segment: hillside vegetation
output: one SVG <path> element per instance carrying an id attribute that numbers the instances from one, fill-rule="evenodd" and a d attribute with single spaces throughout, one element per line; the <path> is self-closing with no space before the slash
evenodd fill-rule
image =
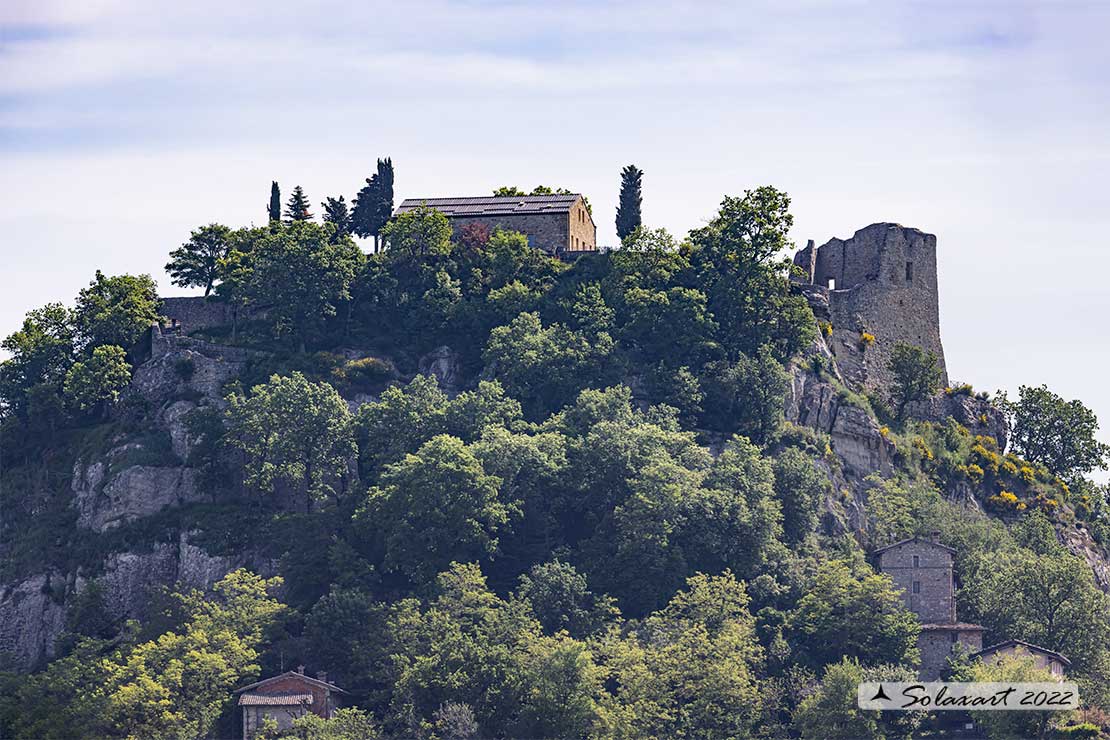
<path id="1" fill-rule="evenodd" d="M 959 618 L 986 626 L 985 644 L 1016 637 L 1068 655 L 1088 709 L 1051 723 L 1110 727 L 1110 601 L 1106 594 L 1107 491 L 1085 477 L 1106 462 L 1092 413 L 1041 388 L 1023 388 L 1019 399 L 977 397 L 969 386 L 937 389 L 927 355 L 900 347 L 897 387 L 867 395 L 843 382 L 807 301 L 789 287 L 789 198 L 771 187 L 724 199 L 715 218 L 679 242 L 662 230 L 635 229 L 618 249 L 566 263 L 531 249 L 523 234 L 472 228 L 457 234 L 435 210 L 417 209 L 381 227 L 383 250 L 366 256 L 335 220 L 314 224 L 307 212 L 257 228 L 201 227 L 171 259 L 170 274 L 228 308 L 226 326 L 149 332 L 161 308 L 150 276 L 97 276 L 72 305 L 37 308 L 4 343 L 0 552 L 0 736 L 24 738 L 115 737 L 234 737 L 240 732 L 231 690 L 301 663 L 348 690 L 351 707 L 330 721 L 301 721 L 299 737 L 713 737 L 897 738 L 934 732 L 930 716 L 881 716 L 855 709 L 855 682 L 915 676 L 919 622 L 865 556 L 872 547 L 932 531 L 957 551 Z M 1005 678 L 1025 665 L 980 666 L 957 654 L 948 675 Z M 924 408 L 965 410 L 942 419 Z"/>

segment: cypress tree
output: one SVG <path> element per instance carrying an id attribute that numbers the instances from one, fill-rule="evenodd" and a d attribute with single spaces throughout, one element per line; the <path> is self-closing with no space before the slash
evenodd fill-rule
<path id="1" fill-rule="evenodd" d="M 280 221 L 281 217 L 281 197 L 279 185 L 277 181 L 272 181 L 270 199 L 268 207 L 268 215 L 270 221 Z"/>
<path id="2" fill-rule="evenodd" d="M 374 252 L 378 251 L 380 231 L 392 216 L 394 174 L 391 158 L 377 160 L 377 173 L 366 179 L 366 184 L 354 198 L 351 220 L 351 232 L 363 238 L 373 236 L 375 241 Z"/>
<path id="3" fill-rule="evenodd" d="M 313 216 L 310 211 L 310 205 L 308 199 L 305 195 L 301 186 L 297 185 L 294 189 L 293 193 L 290 198 L 287 205 L 285 214 L 290 221 L 304 221 L 312 219 Z"/>
<path id="4" fill-rule="evenodd" d="M 642 170 L 633 165 L 628 165 L 622 169 L 622 181 L 618 208 L 616 214 L 616 230 L 619 237 L 622 241 L 637 228 L 642 225 L 641 212 L 641 205 L 642 201 L 641 186 Z"/>
<path id="5" fill-rule="evenodd" d="M 341 195 L 338 199 L 328 197 L 322 205 L 324 212 L 323 221 L 335 225 L 335 232 L 332 238 L 333 243 L 337 243 L 350 233 L 351 227 L 351 218 L 345 198 Z"/>

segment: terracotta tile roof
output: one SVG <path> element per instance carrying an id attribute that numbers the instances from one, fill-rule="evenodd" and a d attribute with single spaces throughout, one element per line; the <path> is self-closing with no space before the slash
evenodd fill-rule
<path id="1" fill-rule="evenodd" d="M 256 694 L 244 693 L 240 697 L 237 705 L 244 706 L 288 706 L 311 705 L 313 701 L 313 694 Z"/>
<path id="2" fill-rule="evenodd" d="M 577 194 L 555 194 L 551 195 L 517 196 L 442 197 L 436 198 L 406 198 L 397 208 L 394 215 L 398 215 L 412 210 L 424 204 L 449 216 L 474 216 L 567 213 L 571 207 L 581 196 Z"/>

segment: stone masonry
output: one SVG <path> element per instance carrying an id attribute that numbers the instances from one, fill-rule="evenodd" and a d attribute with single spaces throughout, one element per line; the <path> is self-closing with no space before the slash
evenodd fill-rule
<path id="1" fill-rule="evenodd" d="M 888 363 L 895 344 L 903 342 L 921 347 L 935 354 L 943 374 L 943 383 L 947 386 L 948 381 L 940 335 L 936 240 L 934 235 L 892 223 L 876 223 L 859 230 L 848 240 L 835 238 L 817 248 L 812 241 L 795 255 L 794 262 L 801 270 L 803 276 L 793 278 L 814 292 L 827 293 L 829 318 L 833 329 L 830 346 L 846 379 L 858 386 L 880 389 L 889 388 L 891 381 Z M 876 340 L 870 346 L 860 340 L 865 332 Z"/>
<path id="2" fill-rule="evenodd" d="M 946 660 L 957 643 L 961 643 L 969 654 L 981 650 L 983 626 L 957 622 L 954 592 L 953 562 L 955 550 L 939 543 L 935 536 L 930 539 L 915 537 L 900 541 L 874 551 L 872 556 L 881 572 L 890 576 L 897 588 L 901 591 L 906 608 L 915 613 L 922 624 L 918 645 L 921 656 L 920 679 L 925 680 L 937 680 L 946 666 Z"/>

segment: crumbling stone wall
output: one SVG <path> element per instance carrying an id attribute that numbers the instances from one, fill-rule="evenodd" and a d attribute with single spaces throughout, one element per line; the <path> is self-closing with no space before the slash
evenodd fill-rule
<path id="1" fill-rule="evenodd" d="M 919 346 L 936 354 L 946 385 L 948 381 L 939 329 L 939 306 L 935 235 L 892 223 L 876 223 L 859 230 L 849 240 L 833 239 L 816 248 L 812 241 L 795 255 L 794 262 L 802 274 L 793 279 L 828 289 L 829 310 L 833 331 L 830 344 L 842 373 L 855 385 L 888 390 L 892 380 L 888 365 L 894 347 L 899 341 Z M 870 344 L 860 340 L 865 332 L 875 338 Z"/>
<path id="2" fill-rule="evenodd" d="M 982 649 L 982 629 L 972 625 L 939 626 L 931 625 L 920 633 L 917 644 L 921 657 L 919 676 L 920 680 L 931 681 L 940 680 L 942 673 L 947 666 L 947 660 L 957 643 L 962 645 L 967 653 L 974 653 Z"/>
<path id="3" fill-rule="evenodd" d="M 225 302 L 211 300 L 201 296 L 193 297 L 171 297 L 162 299 L 163 303 L 161 313 L 166 319 L 164 325 L 168 328 L 178 328 L 186 332 L 230 325 L 233 319 L 232 308 Z"/>

